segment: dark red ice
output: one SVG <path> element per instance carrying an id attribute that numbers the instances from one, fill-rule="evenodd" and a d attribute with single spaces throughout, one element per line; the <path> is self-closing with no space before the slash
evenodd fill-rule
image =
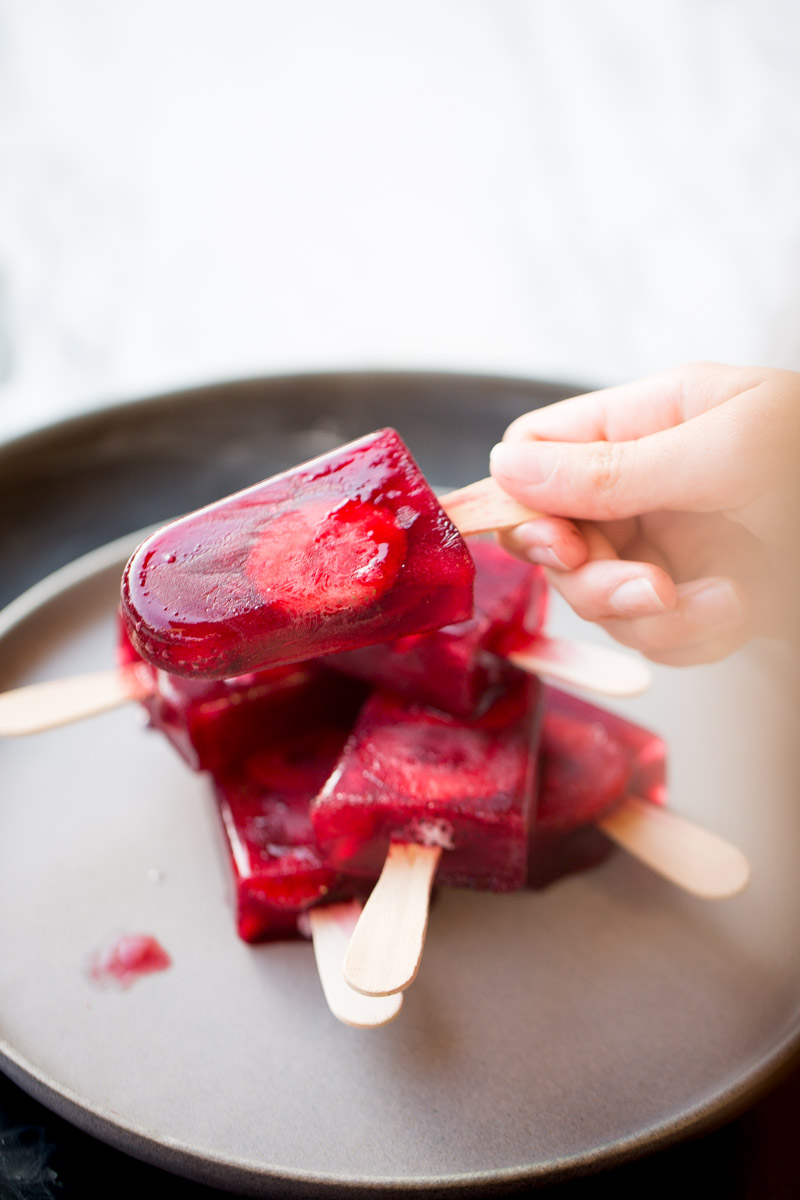
<path id="1" fill-rule="evenodd" d="M 122 581 L 122 611 L 134 648 L 146 661 L 173 674 L 222 679 L 439 627 L 471 616 L 474 569 L 469 551 L 396 432 L 386 428 L 172 523 L 146 540 L 127 564 Z"/>

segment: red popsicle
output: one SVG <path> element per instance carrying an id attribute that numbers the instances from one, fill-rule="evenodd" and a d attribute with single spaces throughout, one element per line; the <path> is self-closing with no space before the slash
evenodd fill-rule
<path id="1" fill-rule="evenodd" d="M 173 674 L 224 678 L 439 627 L 471 616 L 474 567 L 468 550 L 396 432 L 386 428 L 174 522 L 148 538 L 128 562 L 122 582 L 122 609 L 135 650 L 148 662 Z"/>
<path id="2" fill-rule="evenodd" d="M 234 883 L 234 900 L 238 935 L 249 944 L 303 937 L 312 938 L 321 983 L 330 1011 L 343 1023 L 363 1028 L 383 1026 L 399 1014 L 400 996 L 377 999 L 362 996 L 348 988 L 342 975 L 342 959 L 362 909 L 362 899 L 372 887 L 368 880 L 347 878 L 326 864 L 315 845 L 308 806 L 341 750 L 350 725 L 341 716 L 314 723 L 311 728 L 251 756 L 237 774 L 216 781 L 216 798 Z"/>
<path id="3" fill-rule="evenodd" d="M 339 763 L 312 806 L 312 819 L 318 843 L 327 860 L 338 869 L 373 877 L 379 873 L 391 843 L 415 844 L 442 849 L 436 876 L 437 883 L 504 891 L 525 885 L 527 840 L 536 786 L 536 756 L 540 719 L 540 683 L 521 674 L 480 718 L 461 719 L 410 703 L 390 693 L 374 693 L 365 703 Z"/>
<path id="4" fill-rule="evenodd" d="M 633 795 L 655 805 L 666 804 L 666 752 L 663 740 L 654 733 L 557 689 L 545 688 L 545 710 L 540 743 L 540 782 L 536 816 L 529 841 L 528 886 L 541 887 L 570 872 L 596 865 L 608 855 L 612 845 L 594 823 Z"/>
<path id="5" fill-rule="evenodd" d="M 314 904 L 355 894 L 350 881 L 326 862 L 317 848 L 309 814 L 309 803 L 323 785 L 338 758 L 349 731 L 347 724 L 322 724 L 251 756 L 239 773 L 215 781 L 217 804 L 225 833 L 235 882 L 237 930 L 244 941 L 253 942 L 298 935 L 298 918 Z M 366 892 L 362 881 L 359 894 Z"/>
<path id="6" fill-rule="evenodd" d="M 585 838 L 589 821 L 640 861 L 676 885 L 703 899 L 725 899 L 738 895 L 749 883 L 750 871 L 746 856 L 731 842 L 666 806 L 665 757 L 663 741 L 651 732 L 552 688 L 549 694 L 550 721 L 545 742 L 538 836 L 534 833 L 531 879 L 537 881 L 537 858 L 552 865 L 559 845 L 562 851 L 571 831 L 583 842 L 582 854 L 587 852 Z"/>
<path id="7" fill-rule="evenodd" d="M 342 720 L 353 720 L 368 690 L 357 680 L 344 678 L 314 663 L 293 664 L 222 680 L 210 680 L 173 676 L 142 661 L 128 638 L 126 627 L 121 623 L 117 657 L 123 667 L 134 666 L 142 688 L 139 697 L 148 714 L 150 725 L 164 734 L 192 769 L 218 773 L 234 771 L 248 756 L 338 713 Z"/>
<path id="8" fill-rule="evenodd" d="M 425 939 L 430 891 L 434 880 L 455 886 L 508 890 L 523 886 L 526 876 L 527 838 L 536 786 L 536 754 L 541 705 L 539 681 L 522 675 L 480 718 L 461 719 L 405 702 L 395 695 L 376 693 L 366 702 L 337 767 L 312 806 L 312 819 L 320 848 L 333 865 L 359 873 L 381 872 L 357 925 L 343 964 L 345 977 L 353 989 L 376 997 L 402 992 L 415 978 Z"/>

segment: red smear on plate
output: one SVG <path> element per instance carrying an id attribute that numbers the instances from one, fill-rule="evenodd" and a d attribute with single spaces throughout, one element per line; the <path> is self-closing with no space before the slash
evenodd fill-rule
<path id="1" fill-rule="evenodd" d="M 125 989 L 142 976 L 167 969 L 173 961 L 154 936 L 138 933 L 130 933 L 118 936 L 93 956 L 89 968 L 90 977 L 98 982 L 113 982 Z"/>

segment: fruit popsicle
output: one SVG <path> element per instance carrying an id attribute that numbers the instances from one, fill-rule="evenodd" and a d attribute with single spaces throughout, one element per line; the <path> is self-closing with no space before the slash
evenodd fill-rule
<path id="1" fill-rule="evenodd" d="M 355 680 L 344 678 L 314 663 L 293 664 L 222 680 L 208 680 L 173 676 L 142 661 L 129 639 L 124 623 L 119 623 L 118 660 L 122 667 L 134 666 L 140 686 L 139 698 L 148 714 L 149 725 L 163 733 L 192 769 L 217 773 L 230 772 L 263 747 L 294 735 L 298 729 L 337 713 L 344 719 L 353 719 L 367 693 L 366 687 Z"/>
<path id="2" fill-rule="evenodd" d="M 430 705 L 453 715 L 467 717 L 480 714 L 512 679 L 517 671 L 502 655 L 503 645 L 532 639 L 542 628 L 547 608 L 547 585 L 542 569 L 515 559 L 492 541 L 475 541 L 470 545 L 475 565 L 474 612 L 470 619 L 435 630 L 330 656 L 326 661 L 329 666 L 381 688 L 390 689 L 418 703 Z"/>
<path id="3" fill-rule="evenodd" d="M 591 821 L 605 834 L 643 864 L 689 893 L 707 900 L 728 899 L 741 893 L 749 883 L 751 867 L 739 847 L 666 806 L 664 743 L 657 736 L 621 718 L 552 689 L 550 697 L 550 722 L 543 765 L 550 781 L 542 785 L 540 828 L 530 875 L 536 880 L 536 855 L 547 855 L 549 846 L 551 867 L 557 839 L 568 837 L 571 830 L 584 835 Z"/>
<path id="4" fill-rule="evenodd" d="M 226 678 L 439 627 L 471 616 L 474 568 L 469 551 L 396 432 L 386 428 L 177 520 L 145 540 L 126 565 L 122 583 L 122 610 L 134 648 L 146 661 L 175 675 Z"/>
<path id="5" fill-rule="evenodd" d="M 545 688 L 545 710 L 540 741 L 539 788 L 536 816 L 529 841 L 528 886 L 542 887 L 569 872 L 594 866 L 606 857 L 612 845 L 594 822 L 633 795 L 654 805 L 666 804 L 666 754 L 664 742 L 658 735 L 583 700 L 552 687 Z"/>
<path id="6" fill-rule="evenodd" d="M 505 892 L 525 885 L 528 832 L 537 785 L 537 746 L 541 712 L 541 686 L 536 678 L 522 675 L 478 718 L 458 718 L 407 702 L 393 694 L 375 692 L 366 702 L 337 767 L 312 805 L 312 819 L 319 846 L 332 864 L 357 874 L 381 871 L 354 930 L 343 964 L 344 977 L 353 989 L 370 996 L 388 996 L 404 991 L 417 975 L 427 928 L 429 899 L 433 882 Z"/>
<path id="7" fill-rule="evenodd" d="M 313 727 L 251 756 L 238 773 L 215 779 L 215 793 L 234 878 L 237 931 L 244 941 L 255 942 L 297 936 L 302 930 L 302 915 L 315 904 L 368 892 L 369 884 L 353 882 L 326 862 L 316 844 L 309 812 L 310 802 L 323 785 L 340 754 L 350 728 L 346 724 L 317 722 Z"/>
<path id="8" fill-rule="evenodd" d="M 542 690 L 537 679 L 522 676 L 479 718 L 463 720 L 407 702 L 393 694 L 376 692 L 366 701 L 337 766 L 312 806 L 311 816 L 319 847 L 332 867 L 373 878 L 381 871 L 391 843 L 441 847 L 442 852 L 436 876 L 437 883 L 502 891 L 519 888 L 525 884 L 528 831 L 536 789 L 536 761 Z"/>
<path id="9" fill-rule="evenodd" d="M 341 719 L 315 722 L 311 728 L 251 756 L 236 774 L 218 779 L 214 790 L 234 886 L 234 903 L 238 935 L 249 944 L 305 937 L 312 940 L 321 986 L 331 1013 L 343 1023 L 360 1028 L 375 1028 L 394 1020 L 400 1010 L 402 997 L 368 998 L 347 987 L 342 972 L 342 959 L 363 908 L 363 899 L 372 885 L 366 880 L 350 879 L 328 867 L 315 845 L 308 805 L 337 758 L 349 728 Z"/>

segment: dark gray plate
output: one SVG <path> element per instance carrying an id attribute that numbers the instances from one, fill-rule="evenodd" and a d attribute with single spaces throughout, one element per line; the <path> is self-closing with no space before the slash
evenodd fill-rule
<path id="1" fill-rule="evenodd" d="M 492 1192 L 613 1162 L 723 1119 L 752 1097 L 786 1060 L 800 1033 L 796 770 L 790 746 L 798 715 L 774 647 L 759 646 L 714 668 L 658 673 L 649 697 L 615 707 L 662 731 L 670 741 L 673 805 L 736 840 L 750 856 L 755 880 L 745 896 L 716 906 L 684 896 L 620 854 L 596 871 L 564 881 L 544 893 L 497 896 L 445 893 L 434 909 L 423 967 L 395 1025 L 363 1033 L 337 1025 L 325 1007 L 307 944 L 247 948 L 235 938 L 204 782 L 189 774 L 130 708 L 63 730 L 1 745 L 0 872 L 0 1052 L 5 1070 L 33 1094 L 88 1131 L 163 1167 L 250 1195 Z M 17 499 L 18 521 L 5 536 L 5 586 L 36 577 L 98 542 L 199 503 L 384 422 L 399 425 L 430 475 L 448 486 L 485 474 L 486 450 L 510 418 L 558 392 L 514 382 L 422 376 L 339 376 L 233 385 L 113 410 L 43 432 L 0 451 L 6 513 Z M 71 565 L 11 605 L 0 627 L 0 687 L 106 665 L 111 659 L 117 581 L 129 538 Z M 117 932 L 153 932 L 172 954 L 173 967 L 124 991 L 98 988 L 85 970 L 91 953 Z M 558 633 L 601 638 L 558 605 L 551 624 Z"/>

